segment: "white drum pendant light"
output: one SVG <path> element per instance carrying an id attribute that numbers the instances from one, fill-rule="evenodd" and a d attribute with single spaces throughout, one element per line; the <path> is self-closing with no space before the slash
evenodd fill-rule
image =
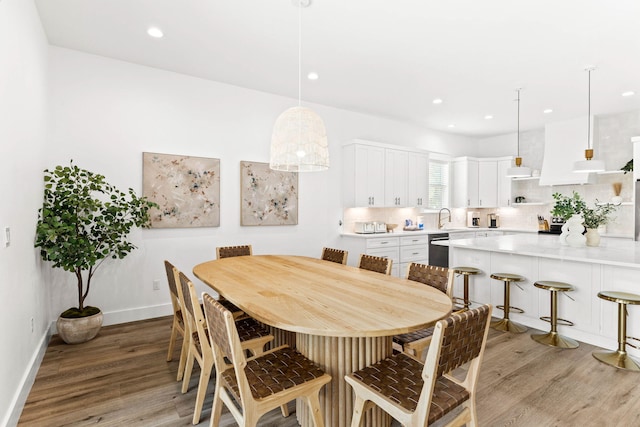
<path id="1" fill-rule="evenodd" d="M 519 124 L 520 114 L 520 94 L 521 88 L 516 89 L 517 93 L 517 156 L 515 159 L 515 167 L 511 167 L 507 169 L 506 177 L 527 177 L 531 176 L 531 168 L 521 166 L 522 164 L 522 159 L 519 154 L 520 132 Z"/>
<path id="2" fill-rule="evenodd" d="M 298 45 L 298 106 L 287 109 L 277 119 L 274 125 L 271 142 L 270 157 L 270 168 L 275 170 L 297 172 L 310 172 L 327 170 L 329 166 L 329 160 L 328 143 L 324 124 L 320 116 L 310 109 L 301 106 L 301 16 L 302 8 L 309 6 L 311 0 L 292 0 L 293 4 L 299 8 Z"/>
<path id="3" fill-rule="evenodd" d="M 591 120 L 590 105 L 591 97 L 590 93 L 591 79 L 591 72 L 596 69 L 593 66 L 585 69 L 588 73 L 588 125 L 587 144 L 587 148 L 585 151 L 585 160 L 574 162 L 573 172 L 579 173 L 596 172 L 600 172 L 605 170 L 605 166 L 603 161 L 593 159 L 593 150 L 591 147 Z"/>

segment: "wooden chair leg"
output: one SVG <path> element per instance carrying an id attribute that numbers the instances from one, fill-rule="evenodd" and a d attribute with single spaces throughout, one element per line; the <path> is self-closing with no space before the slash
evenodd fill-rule
<path id="1" fill-rule="evenodd" d="M 195 359 L 195 357 L 191 352 L 189 349 L 187 356 L 187 359 L 183 379 L 182 386 L 182 390 L 181 390 L 183 394 L 187 392 L 192 371 Z"/>
<path id="2" fill-rule="evenodd" d="M 316 392 L 304 397 L 309 407 L 310 413 L 313 419 L 315 427 L 324 427 L 324 423 L 323 418 L 320 407 L 319 400 L 319 390 Z"/>
<path id="3" fill-rule="evenodd" d="M 189 346 L 188 337 L 185 332 L 183 339 L 181 351 L 179 364 L 176 381 L 181 381 L 183 378 L 185 367 Z"/>
<path id="4" fill-rule="evenodd" d="M 211 365 L 202 367 L 199 381 L 197 394 L 196 399 L 196 403 L 194 411 L 193 420 L 192 422 L 195 426 L 199 423 L 207 388 L 211 374 L 213 366 Z"/>
<path id="5" fill-rule="evenodd" d="M 282 416 L 286 418 L 287 417 L 291 414 L 289 412 L 288 405 L 286 404 L 284 404 L 280 407 L 281 409 Z"/>
<path id="6" fill-rule="evenodd" d="M 365 400 L 360 397 L 361 396 L 356 395 L 355 403 L 353 404 L 354 410 L 352 418 L 351 427 L 360 427 L 362 420 L 364 412 Z"/>
<path id="7" fill-rule="evenodd" d="M 175 345 L 175 341 L 177 337 L 177 329 L 175 323 L 175 319 L 172 325 L 172 330 L 170 338 L 169 347 L 167 355 L 167 362 L 168 362 L 172 361 L 173 357 L 173 353 Z"/>
<path id="8" fill-rule="evenodd" d="M 210 427 L 218 427 L 220 423 L 221 414 L 222 406 L 222 402 L 220 394 L 221 388 L 219 384 L 219 380 L 216 378 L 216 386 L 215 386 L 213 402 L 211 416 Z"/>

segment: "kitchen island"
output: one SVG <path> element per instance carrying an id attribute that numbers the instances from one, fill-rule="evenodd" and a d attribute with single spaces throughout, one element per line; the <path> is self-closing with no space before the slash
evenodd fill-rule
<path id="1" fill-rule="evenodd" d="M 558 316 L 574 322 L 574 327 L 558 325 L 559 333 L 583 342 L 611 349 L 617 348 L 617 304 L 599 299 L 596 294 L 604 289 L 640 294 L 640 243 L 625 239 L 603 238 L 600 247 L 579 247 L 560 246 L 558 235 L 517 234 L 477 239 L 453 240 L 441 243 L 449 246 L 450 266 L 471 266 L 481 269 L 483 274 L 471 278 L 470 295 L 471 300 L 478 303 L 490 303 L 495 306 L 503 303 L 503 283 L 490 278 L 490 274 L 499 272 L 520 274 L 525 277 L 525 281 L 511 287 L 511 305 L 523 309 L 523 314 L 509 313 L 513 321 L 547 332 L 550 325 L 538 318 L 550 315 L 550 293 L 534 287 L 533 282 L 540 280 L 561 281 L 573 285 L 575 290 L 558 297 Z M 628 336 L 640 336 L 640 307 L 629 305 Z M 461 279 L 457 279 L 453 295 L 462 297 Z M 640 351 L 628 346 L 627 350 L 632 356 L 640 357 Z M 501 310 L 495 310 L 494 315 L 501 316 Z"/>

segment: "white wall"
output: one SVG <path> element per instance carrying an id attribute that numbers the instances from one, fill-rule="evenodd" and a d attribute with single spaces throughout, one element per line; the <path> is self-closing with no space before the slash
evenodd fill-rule
<path id="1" fill-rule="evenodd" d="M 11 228 L 11 246 L 5 249 L 4 240 L 0 237 L 0 335 L 2 342 L 0 361 L 0 425 L 15 424 L 16 420 L 12 418 L 13 408 L 22 406 L 20 393 L 26 381 L 28 391 L 29 373 L 41 346 L 46 341 L 49 316 L 47 310 L 47 287 L 41 277 L 39 258 L 33 244 L 37 211 L 42 201 L 42 171 L 44 164 L 46 97 L 46 63 L 47 43 L 33 2 L 21 0 L 3 0 L 0 4 L 0 157 L 3 161 L 0 171 L 0 227 L 3 235 L 5 226 Z"/>
<path id="2" fill-rule="evenodd" d="M 66 164 L 71 157 L 77 165 L 102 173 L 118 187 L 131 187 L 140 192 L 142 183 L 142 151 L 221 158 L 221 224 L 220 228 L 147 230 L 135 231 L 133 238 L 140 248 L 124 260 L 111 262 L 95 275 L 88 303 L 103 308 L 106 324 L 170 313 L 162 260 L 169 259 L 189 275 L 195 264 L 214 258 L 215 246 L 222 245 L 252 243 L 255 254 L 280 253 L 319 256 L 322 245 L 338 245 L 339 222 L 342 216 L 341 193 L 341 146 L 344 141 L 359 138 L 448 152 L 457 155 L 476 147 L 473 140 L 435 132 L 393 121 L 317 105 L 312 106 L 325 121 L 330 145 L 331 169 L 327 172 L 300 175 L 299 225 L 282 227 L 240 227 L 239 222 L 239 164 L 241 160 L 268 162 L 270 138 L 273 124 L 278 115 L 297 101 L 290 99 L 60 48 L 50 48 L 52 94 L 49 142 L 53 148 L 47 157 L 47 165 Z M 55 273 L 51 312 L 52 318 L 74 303 L 73 280 L 70 274 Z M 161 291 L 152 291 L 152 279 L 162 279 Z"/>

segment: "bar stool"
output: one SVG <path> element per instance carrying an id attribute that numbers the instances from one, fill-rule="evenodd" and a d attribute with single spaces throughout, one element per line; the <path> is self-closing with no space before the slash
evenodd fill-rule
<path id="1" fill-rule="evenodd" d="M 470 309 L 471 302 L 469 298 L 469 276 L 478 274 L 482 272 L 481 270 L 473 267 L 460 266 L 452 268 L 456 274 L 463 275 L 463 284 L 464 288 L 463 299 L 458 298 L 454 298 L 454 302 L 462 302 L 463 304 L 462 310 L 466 311 Z"/>
<path id="2" fill-rule="evenodd" d="M 558 318 L 557 311 L 557 292 L 569 292 L 574 290 L 573 286 L 567 283 L 552 281 L 536 281 L 533 286 L 542 289 L 547 290 L 551 292 L 551 316 L 546 316 L 540 317 L 541 320 L 550 322 L 551 326 L 550 332 L 541 334 L 532 334 L 531 337 L 536 342 L 550 346 L 569 349 L 577 348 L 580 343 L 570 338 L 557 334 L 557 327 L 558 323 L 568 326 L 573 326 L 574 323 L 565 319 Z"/>
<path id="3" fill-rule="evenodd" d="M 626 349 L 627 339 L 631 339 L 636 341 L 640 341 L 640 339 L 627 336 L 626 327 L 627 323 L 626 318 L 627 314 L 626 305 L 640 305 L 640 295 L 623 292 L 609 291 L 603 291 L 598 293 L 598 297 L 605 300 L 618 303 L 618 349 L 615 351 L 596 351 L 591 354 L 600 361 L 620 369 L 635 371 L 640 371 L 640 363 L 627 354 Z"/>
<path id="4" fill-rule="evenodd" d="M 490 326 L 494 329 L 501 331 L 506 331 L 516 333 L 522 333 L 526 331 L 527 327 L 514 322 L 509 319 L 510 310 L 519 313 L 524 313 L 524 310 L 516 307 L 510 307 L 510 286 L 511 282 L 517 283 L 526 279 L 523 276 L 509 273 L 493 273 L 490 277 L 496 280 L 504 281 L 504 305 L 497 305 L 496 307 L 504 311 L 503 319 L 496 321 L 492 321 Z"/>

